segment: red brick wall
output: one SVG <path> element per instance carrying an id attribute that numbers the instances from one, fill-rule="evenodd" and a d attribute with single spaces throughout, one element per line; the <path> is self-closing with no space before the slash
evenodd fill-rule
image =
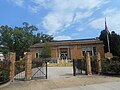
<path id="1" fill-rule="evenodd" d="M 101 58 L 105 58 L 104 50 L 104 46 L 101 44 L 97 45 L 96 44 L 96 48 L 97 52 L 99 52 L 101 56 Z"/>
<path id="2" fill-rule="evenodd" d="M 57 47 L 53 47 L 51 50 L 51 57 L 53 58 L 57 58 Z"/>

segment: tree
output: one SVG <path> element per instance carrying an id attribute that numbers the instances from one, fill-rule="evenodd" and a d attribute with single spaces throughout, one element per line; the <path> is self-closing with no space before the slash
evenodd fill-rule
<path id="1" fill-rule="evenodd" d="M 106 30 L 102 30 L 100 35 L 99 38 L 99 39 L 103 41 L 104 45 L 105 45 L 104 48 L 105 53 L 109 52 L 108 51 L 108 47 L 107 36 L 108 32 L 107 34 Z M 109 34 L 110 36 L 110 33 Z"/>
<path id="2" fill-rule="evenodd" d="M 50 58 L 51 56 L 51 45 L 47 43 L 46 42 L 42 50 L 41 57 L 44 58 Z"/>
<path id="3" fill-rule="evenodd" d="M 110 34 L 109 32 L 109 37 L 110 47 L 111 53 L 115 56 L 119 56 L 120 58 L 120 35 L 116 34 L 113 30 Z M 105 53 L 108 52 L 108 48 L 107 39 L 107 33 L 104 29 L 102 32 L 101 30 L 101 33 L 99 37 L 99 39 L 103 41 L 104 45 L 105 45 L 104 48 Z"/>
<path id="4" fill-rule="evenodd" d="M 12 30 L 13 30 L 10 26 L 9 28 L 6 24 L 6 26 L 1 26 L 0 28 L 0 32 L 1 36 L 0 34 L 0 39 L 1 51 L 4 53 L 8 53 L 6 52 L 10 51 L 10 48 L 12 52 L 13 50 L 13 41 L 11 35 L 12 37 Z"/>
<path id="5" fill-rule="evenodd" d="M 46 34 L 39 33 L 38 32 L 36 36 L 33 32 L 38 30 L 35 26 L 31 25 L 30 25 L 26 22 L 24 22 L 22 27 L 15 26 L 14 28 L 10 27 L 6 25 L 4 26 L 0 26 L 0 46 L 1 46 L 0 48 L 1 52 L 5 53 L 10 52 L 16 52 L 17 57 L 22 56 L 23 56 L 23 53 L 29 51 L 30 46 L 41 41 L 44 42 L 48 42 L 53 40 L 53 37 Z"/>
<path id="6" fill-rule="evenodd" d="M 110 47 L 112 48 L 110 48 L 113 55 L 115 56 L 119 56 L 120 58 L 120 35 L 117 35 L 113 30 L 110 35 Z"/>
<path id="7" fill-rule="evenodd" d="M 38 42 L 44 43 L 49 42 L 53 40 L 53 37 L 49 35 L 41 33 L 36 33 L 38 34 L 34 36 L 35 38 L 35 42 L 33 43 L 40 43 Z"/>

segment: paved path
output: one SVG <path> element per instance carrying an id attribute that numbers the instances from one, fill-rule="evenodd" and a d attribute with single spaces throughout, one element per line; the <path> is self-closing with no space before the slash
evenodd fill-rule
<path id="1" fill-rule="evenodd" d="M 61 78 L 61 77 L 72 77 L 73 76 L 73 71 L 72 70 L 73 70 L 73 67 L 48 67 L 48 79 L 56 79 L 56 78 Z M 35 74 L 35 76 L 34 77 L 40 77 L 40 76 L 43 76 L 43 73 L 41 73 L 40 71 L 38 71 L 38 68 L 34 68 L 34 69 L 32 69 L 32 77 Z M 18 78 L 18 77 L 24 78 L 25 77 L 25 72 L 23 72 L 15 76 L 15 78 Z M 46 68 L 42 68 L 43 71 L 45 72 L 45 70 Z M 37 71 L 38 71 L 38 72 Z M 36 72 L 37 72 L 37 73 Z M 35 73 L 36 73 L 36 74 Z"/>
<path id="2" fill-rule="evenodd" d="M 72 72 L 73 68 L 74 67 L 48 67 L 48 79 L 53 79 L 62 78 L 66 78 L 74 76 L 73 75 L 73 70 Z"/>
<path id="3" fill-rule="evenodd" d="M 49 67 L 48 70 L 48 77 L 47 81 L 46 79 L 40 79 L 28 81 L 16 81 L 13 83 L 12 83 L 8 86 L 1 89 L 0 90 L 55 90 L 53 89 L 58 90 L 120 90 L 119 85 L 120 87 L 120 78 L 114 77 L 110 77 L 95 75 L 90 76 L 82 75 L 74 77 L 72 74 L 72 67 Z M 105 84 L 102 84 L 103 83 Z M 116 89 L 113 89 L 114 88 Z"/>
<path id="4" fill-rule="evenodd" d="M 120 82 L 109 82 L 109 83 L 95 84 L 93 85 L 81 86 L 74 87 L 68 88 L 54 89 L 55 90 L 120 90 Z"/>

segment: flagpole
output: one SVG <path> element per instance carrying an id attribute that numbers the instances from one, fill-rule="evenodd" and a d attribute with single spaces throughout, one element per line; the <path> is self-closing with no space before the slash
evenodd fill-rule
<path id="1" fill-rule="evenodd" d="M 107 32 L 107 38 L 108 48 L 108 52 L 110 52 L 110 48 L 109 37 Z"/>
<path id="2" fill-rule="evenodd" d="M 108 48 L 108 52 L 110 52 L 110 48 L 109 37 L 109 33 L 108 28 L 106 22 L 106 17 L 105 20 L 105 30 L 107 33 L 107 40 Z"/>

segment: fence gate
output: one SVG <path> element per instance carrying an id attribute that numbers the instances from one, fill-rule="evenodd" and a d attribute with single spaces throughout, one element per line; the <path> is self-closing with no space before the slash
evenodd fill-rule
<path id="1" fill-rule="evenodd" d="M 85 74 L 85 60 L 84 59 L 76 60 L 74 58 L 73 63 L 73 74 L 74 76 L 78 75 Z"/>
<path id="2" fill-rule="evenodd" d="M 73 74 L 74 76 L 83 74 L 87 74 L 85 73 L 86 69 L 86 63 L 84 59 L 82 59 L 78 60 L 80 59 L 76 60 L 74 58 L 73 63 Z M 92 56 L 91 58 L 91 68 L 92 74 L 96 74 L 97 73 L 96 70 L 96 61 Z"/>
<path id="3" fill-rule="evenodd" d="M 14 79 L 17 80 L 24 80 L 25 78 L 25 60 L 18 60 L 20 61 L 16 61 L 15 64 L 15 74 Z"/>
<path id="4" fill-rule="evenodd" d="M 91 58 L 91 68 L 92 74 L 97 74 L 96 65 L 96 60 L 93 58 Z"/>
<path id="5" fill-rule="evenodd" d="M 36 59 L 32 61 L 32 79 L 45 79 L 43 78 L 47 79 L 47 60 L 45 59 L 40 58 L 36 58 Z"/>

